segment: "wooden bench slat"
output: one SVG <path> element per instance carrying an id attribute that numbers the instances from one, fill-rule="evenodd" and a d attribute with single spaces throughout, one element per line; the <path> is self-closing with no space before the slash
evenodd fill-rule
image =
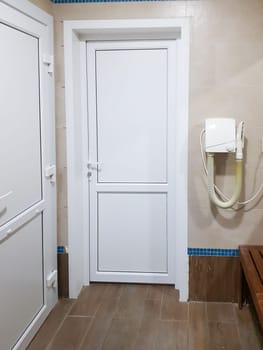
<path id="1" fill-rule="evenodd" d="M 259 301 L 257 306 L 256 307 L 257 312 L 259 321 L 262 328 L 263 328 L 263 301 L 261 301 L 263 300 Z"/>
<path id="2" fill-rule="evenodd" d="M 242 249 L 240 252 L 240 258 L 242 267 L 247 280 L 249 285 L 252 287 L 255 293 L 259 292 L 263 292 L 263 286 L 261 281 L 255 268 L 254 263 L 251 257 L 248 249 Z"/>
<path id="3" fill-rule="evenodd" d="M 250 290 L 252 299 L 254 304 L 262 330 L 263 330 L 263 257 L 262 259 L 263 253 L 263 246 L 239 246 L 240 254 L 240 259 L 242 270 L 243 268 L 244 275 L 247 281 L 248 286 Z"/>
<path id="4" fill-rule="evenodd" d="M 251 254 L 255 264 L 256 264 L 257 271 L 261 280 L 261 284 L 263 280 L 263 260 L 261 255 L 259 249 L 255 248 L 251 248 L 250 251 Z"/>

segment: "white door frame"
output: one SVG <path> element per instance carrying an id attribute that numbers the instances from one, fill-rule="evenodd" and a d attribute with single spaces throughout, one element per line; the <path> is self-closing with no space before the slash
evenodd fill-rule
<path id="1" fill-rule="evenodd" d="M 53 17 L 49 15 L 27 0 L 0 0 L 0 22 L 6 24 L 37 37 L 39 41 L 39 67 L 40 77 L 41 135 L 42 161 L 42 179 L 43 199 L 36 208 L 36 215 L 42 212 L 43 222 L 43 273 L 44 305 L 14 347 L 13 350 L 24 350 L 44 321 L 49 313 L 57 302 L 57 288 L 47 288 L 46 283 L 46 278 L 52 272 L 57 269 L 57 258 L 56 249 L 57 245 L 56 228 L 56 186 L 51 184 L 49 179 L 45 177 L 45 167 L 56 164 L 55 153 L 55 124 L 54 101 L 54 79 L 53 74 L 49 73 L 51 66 L 44 62 L 44 57 L 53 58 Z M 28 211 L 19 215 L 19 221 L 14 219 L 4 226 L 14 227 L 14 229 L 28 220 Z M 31 31 L 27 30 L 29 26 Z"/>
<path id="2" fill-rule="evenodd" d="M 170 19 L 110 20 L 64 21 L 65 84 L 66 90 L 65 98 L 67 137 L 67 159 L 68 197 L 68 237 L 69 259 L 69 281 L 70 297 L 76 298 L 82 286 L 89 284 L 89 220 L 88 216 L 89 208 L 88 199 L 89 195 L 86 165 L 88 161 L 88 148 L 87 144 L 88 136 L 87 113 L 87 89 L 83 75 L 85 68 L 85 41 L 96 40 L 147 39 L 178 39 L 177 78 L 176 107 L 177 105 L 176 115 L 177 131 L 175 136 L 176 140 L 176 155 L 175 159 L 177 172 L 176 189 L 176 210 L 174 214 L 176 218 L 175 270 L 174 283 L 180 291 L 180 300 L 185 302 L 188 298 L 188 257 L 187 252 L 188 230 L 188 209 L 187 194 L 188 172 L 188 113 L 189 75 L 189 18 L 184 18 Z"/>

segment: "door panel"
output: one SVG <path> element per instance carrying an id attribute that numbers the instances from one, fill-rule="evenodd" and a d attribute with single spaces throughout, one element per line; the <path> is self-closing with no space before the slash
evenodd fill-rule
<path id="1" fill-rule="evenodd" d="M 0 225 L 4 224 L 34 204 L 41 200 L 42 196 L 41 181 L 41 155 L 39 87 L 39 76 L 38 39 L 21 31 L 0 23 L 0 97 L 0 158 L 1 170 L 0 193 Z"/>
<path id="2" fill-rule="evenodd" d="M 166 194 L 160 193 L 100 193 L 98 200 L 98 270 L 101 272 L 137 272 L 168 273 L 167 258 L 167 219 Z"/>
<path id="3" fill-rule="evenodd" d="M 175 179 L 175 123 L 174 104 L 176 93 L 176 41 L 120 41 L 87 43 L 88 110 L 89 128 L 89 155 L 88 174 L 90 194 L 90 275 L 92 281 L 174 283 L 174 277 Z"/>
<path id="4" fill-rule="evenodd" d="M 0 274 L 1 278 L 0 299 L 0 329 L 1 349 L 11 349 L 39 311 L 43 305 L 43 266 L 42 227 L 42 219 L 40 215 L 23 226 L 11 236 L 0 244 Z"/>
<path id="5" fill-rule="evenodd" d="M 103 169 L 98 175 L 98 182 L 127 183 L 165 183 L 167 179 L 167 144 L 166 140 L 167 132 L 167 49 L 150 49 L 146 50 L 140 49 L 96 51 L 96 85 L 97 89 L 98 161 Z"/>

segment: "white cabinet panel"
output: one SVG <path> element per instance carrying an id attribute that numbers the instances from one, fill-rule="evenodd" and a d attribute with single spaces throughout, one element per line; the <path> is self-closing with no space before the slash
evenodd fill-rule
<path id="1" fill-rule="evenodd" d="M 168 273 L 167 259 L 168 261 L 167 250 L 167 197 L 165 193 L 100 193 L 98 196 L 98 271 L 109 272 L 125 272 Z"/>
<path id="2" fill-rule="evenodd" d="M 40 215 L 23 226 L 6 240 L 0 243 L 0 274 L 1 278 L 0 297 L 0 348 L 4 350 L 11 349 L 39 311 L 43 305 L 43 277 L 42 226 L 42 219 Z"/>
<path id="3" fill-rule="evenodd" d="M 39 76 L 38 39 L 32 36 L 3 24 L 0 25 L 0 131 L 0 225 L 5 223 L 41 199 L 42 195 L 41 184 L 41 148 L 40 125 Z M 6 198 L 4 194 L 9 194 Z"/>
<path id="4" fill-rule="evenodd" d="M 102 171 L 98 173 L 98 182 L 127 183 L 166 183 L 167 177 L 167 49 L 161 49 L 100 50 L 96 50 L 96 77 L 97 99 L 97 130 L 98 134 L 97 149 L 97 155 Z"/>

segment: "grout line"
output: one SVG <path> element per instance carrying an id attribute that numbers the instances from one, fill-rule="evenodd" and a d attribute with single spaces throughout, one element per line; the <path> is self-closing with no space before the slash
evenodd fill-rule
<path id="1" fill-rule="evenodd" d="M 166 320 L 161 320 L 162 323 L 188 323 L 189 321 L 185 319 L 180 320 L 176 319 L 164 319 Z"/>
<path id="2" fill-rule="evenodd" d="M 190 302 L 188 301 L 189 308 L 188 309 L 188 320 L 187 335 L 187 349 L 190 349 L 190 338 L 191 334 L 190 333 L 190 329 L 192 329 L 192 326 L 191 328 L 192 324 L 190 314 Z"/>
<path id="3" fill-rule="evenodd" d="M 238 325 L 238 324 L 236 312 L 236 308 L 234 303 L 232 303 L 233 317 L 233 322 L 237 327 Z"/>
<path id="4" fill-rule="evenodd" d="M 234 316 L 236 320 L 236 324 L 238 336 L 239 343 L 242 349 L 242 341 L 240 331 L 240 325 L 239 320 L 237 314 L 237 307 L 238 307 L 237 305 L 234 309 Z"/>
<path id="5" fill-rule="evenodd" d="M 68 315 L 67 318 L 87 318 L 91 319 L 95 317 L 94 316 L 88 315 Z"/>
<path id="6" fill-rule="evenodd" d="M 209 324 L 208 317 L 207 306 L 207 302 L 205 302 L 205 331 L 207 335 L 206 339 L 208 339 L 208 343 L 206 344 L 207 346 L 208 347 L 210 343 L 210 339 Z"/>
<path id="7" fill-rule="evenodd" d="M 208 320 L 209 323 L 220 323 L 228 325 L 232 325 L 237 326 L 237 324 L 235 322 L 227 320 Z"/>
<path id="8" fill-rule="evenodd" d="M 189 340 L 190 324 L 190 304 L 191 303 L 187 302 L 187 319 L 186 321 L 188 326 L 187 327 L 187 339 L 186 341 L 187 345 L 187 349 L 189 349 Z"/>
<path id="9" fill-rule="evenodd" d="M 91 317 L 91 321 L 88 326 L 87 329 L 84 333 L 81 341 L 79 345 L 78 349 L 81 349 L 81 347 L 83 344 L 85 340 L 87 335 L 91 328 L 95 320 L 95 317 Z"/>

